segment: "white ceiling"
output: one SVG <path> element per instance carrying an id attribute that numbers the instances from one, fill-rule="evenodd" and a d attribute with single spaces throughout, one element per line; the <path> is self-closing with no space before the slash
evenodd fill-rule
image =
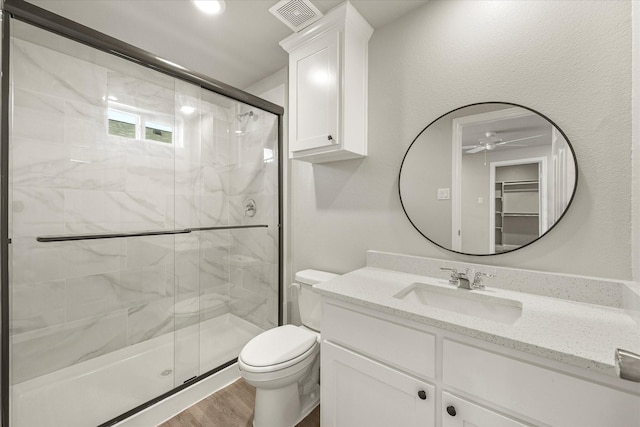
<path id="1" fill-rule="evenodd" d="M 217 16 L 205 15 L 198 11 L 190 0 L 28 0 L 29 2 L 141 48 L 191 69 L 238 88 L 245 88 L 287 65 L 287 54 L 277 43 L 292 33 L 290 29 L 267 11 L 278 0 L 226 0 L 226 12 Z M 425 4 L 427 0 L 352 0 L 352 4 L 368 21 L 376 29 Z M 312 3 L 323 13 L 340 4 L 342 0 L 316 0 Z"/>

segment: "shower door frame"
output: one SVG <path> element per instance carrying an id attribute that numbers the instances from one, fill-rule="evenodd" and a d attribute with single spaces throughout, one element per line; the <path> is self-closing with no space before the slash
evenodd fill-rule
<path id="1" fill-rule="evenodd" d="M 11 242 L 8 234 L 9 216 L 9 123 L 10 53 L 11 19 L 16 19 L 137 64 L 198 86 L 202 88 L 274 114 L 278 116 L 278 299 L 278 325 L 283 325 L 283 281 L 284 277 L 283 176 L 284 161 L 283 150 L 283 120 L 284 108 L 261 98 L 204 75 L 164 61 L 156 55 L 41 8 L 22 0 L 0 0 L 2 35 L 2 67 L 0 115 L 0 292 L 0 320 L 1 324 L 0 353 L 0 426 L 9 427 L 10 417 L 10 329 L 9 246 Z M 204 379 L 237 362 L 236 358 L 195 378 L 100 425 L 99 427 L 111 426 Z"/>

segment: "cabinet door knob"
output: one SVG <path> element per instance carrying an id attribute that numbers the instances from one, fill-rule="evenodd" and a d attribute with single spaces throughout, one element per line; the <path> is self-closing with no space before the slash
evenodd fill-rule
<path id="1" fill-rule="evenodd" d="M 330 135 L 328 135 L 328 140 L 331 141 L 333 140 L 333 137 Z"/>
<path id="2" fill-rule="evenodd" d="M 447 413 L 451 416 L 456 416 L 456 410 L 454 406 L 448 406 L 446 409 Z"/>
<path id="3" fill-rule="evenodd" d="M 419 392 L 418 390 L 418 396 L 421 400 L 425 400 L 427 399 L 427 395 L 425 391 L 424 390 L 420 390 Z"/>

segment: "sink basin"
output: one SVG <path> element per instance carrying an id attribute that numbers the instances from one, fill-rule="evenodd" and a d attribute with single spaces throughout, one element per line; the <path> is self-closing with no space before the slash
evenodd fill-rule
<path id="1" fill-rule="evenodd" d="M 449 288 L 423 283 L 416 282 L 405 288 L 392 297 L 409 302 L 418 303 L 427 306 L 495 321 L 507 324 L 514 324 L 522 316 L 522 303 L 519 301 L 486 294 L 485 291 L 473 291 Z"/>

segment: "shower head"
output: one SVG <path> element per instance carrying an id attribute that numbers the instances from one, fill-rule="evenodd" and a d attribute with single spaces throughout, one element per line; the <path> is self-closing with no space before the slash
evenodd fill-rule
<path id="1" fill-rule="evenodd" d="M 242 121 L 242 119 L 248 116 L 250 118 L 254 118 L 254 112 L 252 111 L 250 111 L 245 113 L 237 115 L 237 117 L 238 121 Z"/>
<path id="2" fill-rule="evenodd" d="M 256 120 L 257 116 L 252 110 L 250 111 L 242 114 L 238 114 L 236 117 L 238 122 L 238 127 L 235 133 L 239 135 L 243 135 L 246 131 L 247 126 L 250 120 L 251 119 Z"/>

